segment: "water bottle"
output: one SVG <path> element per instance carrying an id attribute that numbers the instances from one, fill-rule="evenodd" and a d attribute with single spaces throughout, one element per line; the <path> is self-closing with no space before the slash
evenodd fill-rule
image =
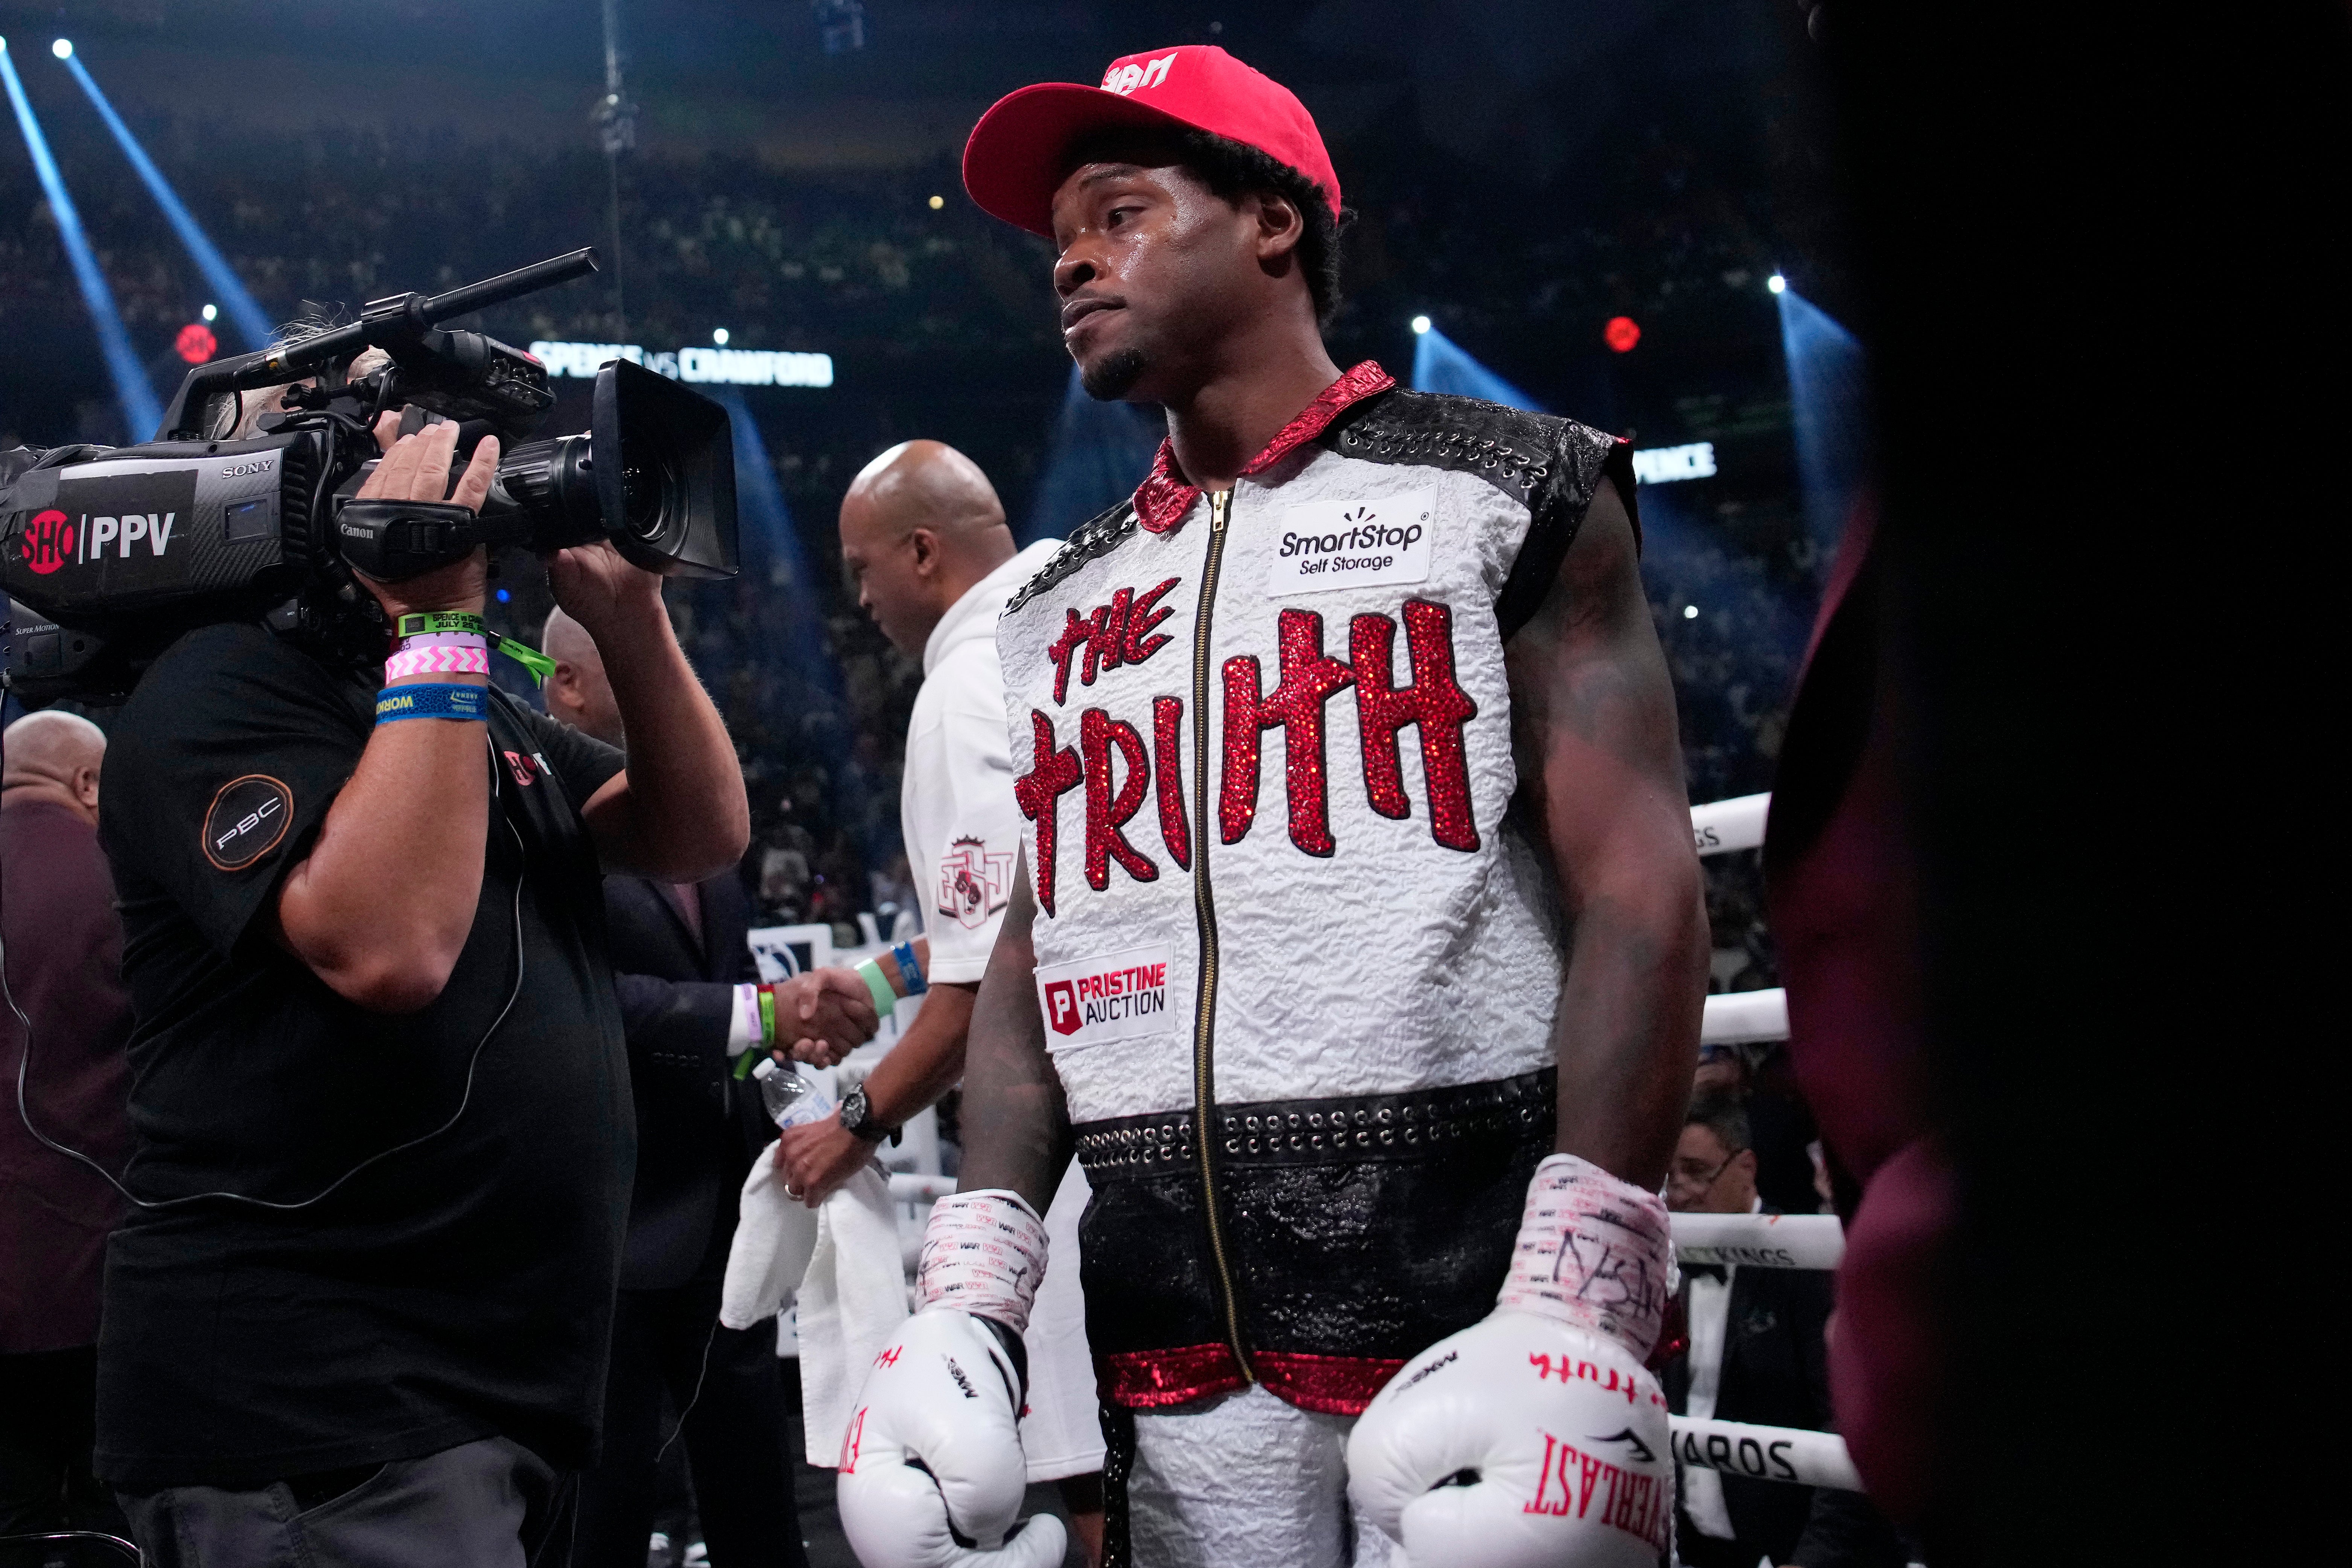
<path id="1" fill-rule="evenodd" d="M 814 1082 L 800 1074 L 796 1069 L 778 1064 L 772 1057 L 763 1057 L 753 1068 L 751 1076 L 758 1084 L 767 1111 L 780 1128 L 790 1128 L 817 1121 L 834 1113 L 835 1103 Z"/>

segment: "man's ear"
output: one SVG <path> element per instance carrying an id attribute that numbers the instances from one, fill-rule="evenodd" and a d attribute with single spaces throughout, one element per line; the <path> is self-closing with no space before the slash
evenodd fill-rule
<path id="1" fill-rule="evenodd" d="M 919 575 L 931 575 L 940 568 L 941 555 L 938 535 L 928 528 L 918 527 L 908 534 L 909 542 L 914 553 L 916 570 Z"/>
<path id="2" fill-rule="evenodd" d="M 85 807 L 93 809 L 97 806 L 100 796 L 100 772 L 96 767 L 84 766 L 76 771 L 73 782 L 73 793 Z"/>
<path id="3" fill-rule="evenodd" d="M 577 712 L 583 706 L 579 699 L 576 670 L 569 661 L 558 660 L 553 670 L 548 675 L 544 687 L 545 698 L 551 717 L 556 715 L 559 709 L 568 712 Z"/>
<path id="4" fill-rule="evenodd" d="M 1295 252 L 1304 235 L 1303 216 L 1288 197 L 1272 191 L 1251 192 L 1249 198 L 1256 223 L 1255 249 L 1260 265 L 1274 270 Z"/>

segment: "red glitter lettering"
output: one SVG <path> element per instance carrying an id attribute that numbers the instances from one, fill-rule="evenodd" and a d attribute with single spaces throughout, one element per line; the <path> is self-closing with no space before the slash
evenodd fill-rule
<path id="1" fill-rule="evenodd" d="M 1180 752 L 1181 700 L 1160 696 L 1153 700 L 1155 772 L 1158 809 L 1163 842 L 1179 869 L 1190 868 L 1190 835 L 1184 803 Z"/>
<path id="2" fill-rule="evenodd" d="M 1409 816 L 1411 805 L 1402 788 L 1398 733 L 1407 724 L 1418 726 L 1423 775 L 1430 795 L 1432 831 L 1434 841 L 1449 848 L 1475 852 L 1480 842 L 1474 820 L 1465 752 L 1464 724 L 1478 709 L 1455 679 L 1449 608 L 1431 602 L 1409 599 L 1402 607 L 1412 682 L 1397 689 L 1392 680 L 1393 619 L 1375 614 L 1359 615 L 1350 625 L 1350 659 L 1358 693 L 1360 733 L 1369 801 L 1374 812 L 1395 820 Z"/>
<path id="3" fill-rule="evenodd" d="M 1059 797 L 1080 784 L 1085 774 L 1076 750 L 1056 747 L 1052 720 L 1041 711 L 1032 710 L 1034 754 L 1033 771 L 1015 781 L 1016 800 L 1025 818 L 1034 823 L 1038 862 L 1033 868 L 1038 904 L 1050 918 L 1055 912 L 1055 864 Z"/>
<path id="4" fill-rule="evenodd" d="M 1126 618 L 1121 645 L 1122 663 L 1139 665 L 1172 640 L 1167 634 L 1149 635 L 1171 616 L 1171 610 L 1158 605 L 1159 600 L 1178 584 L 1180 578 L 1170 577 L 1135 598 Z"/>
<path id="5" fill-rule="evenodd" d="M 1322 617 L 1311 612 L 1285 608 L 1278 620 L 1281 679 L 1274 692 L 1262 698 L 1258 661 L 1247 655 L 1228 659 L 1224 667 L 1223 772 L 1220 798 L 1220 825 L 1223 843 L 1238 843 L 1254 821 L 1259 786 L 1260 731 L 1279 725 L 1284 729 L 1289 831 L 1294 845 L 1307 854 L 1328 858 L 1336 848 L 1328 826 L 1324 711 L 1329 698 L 1355 680 L 1351 668 L 1322 652 Z"/>
<path id="6" fill-rule="evenodd" d="M 1101 709 L 1087 709 L 1081 717 L 1080 742 L 1087 784 L 1086 809 L 1085 874 L 1089 885 L 1098 891 L 1108 888 L 1110 860 L 1115 859 L 1138 882 L 1157 879 L 1157 867 L 1134 848 L 1120 830 L 1139 811 L 1150 781 L 1150 764 L 1141 738 L 1132 724 L 1110 719 Z M 1116 747 L 1125 773 L 1113 795 L 1111 750 Z"/>
<path id="7" fill-rule="evenodd" d="M 1093 633 L 1093 623 L 1073 609 L 1067 610 L 1065 628 L 1046 650 L 1055 670 L 1054 697 L 1057 706 L 1065 702 L 1073 656 L 1078 649 L 1089 646 Z M 1106 610 L 1099 609 L 1095 613 L 1098 616 L 1104 615 Z"/>
<path id="8" fill-rule="evenodd" d="M 1074 609 L 1066 610 L 1066 626 L 1046 651 L 1055 671 L 1054 695 L 1057 705 L 1066 702 L 1073 663 L 1083 651 L 1077 672 L 1082 685 L 1091 686 L 1102 671 L 1143 662 L 1173 640 L 1167 634 L 1149 635 L 1172 613 L 1157 602 L 1180 581 L 1172 576 L 1139 596 L 1130 587 L 1115 590 L 1109 602 L 1083 616 Z"/>

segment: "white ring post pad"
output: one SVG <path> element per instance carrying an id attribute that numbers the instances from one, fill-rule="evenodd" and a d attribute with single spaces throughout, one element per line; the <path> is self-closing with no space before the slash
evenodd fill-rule
<path id="1" fill-rule="evenodd" d="M 1659 1196 L 1627 1184 L 1577 1156 L 1556 1153 L 1541 1163 L 1531 1184 L 1508 1275 L 1498 1298 L 1498 1307 L 1542 1315 L 1612 1338 L 1627 1348 L 1638 1363 L 1647 1357 L 1662 1330 L 1672 1268 L 1668 1212 Z"/>
<path id="2" fill-rule="evenodd" d="M 1001 1322 L 1018 1334 L 1025 1331 L 1035 1294 L 1047 1261 L 1047 1236 L 1041 1218 L 1021 1196 L 1004 1189 L 950 1194 L 937 1202 L 926 1229 L 919 1266 L 916 1310 L 940 1305 Z"/>

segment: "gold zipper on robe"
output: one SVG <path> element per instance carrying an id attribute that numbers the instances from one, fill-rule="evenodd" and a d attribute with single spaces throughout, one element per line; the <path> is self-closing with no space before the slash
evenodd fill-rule
<path id="1" fill-rule="evenodd" d="M 1230 1346 L 1247 1382 L 1256 1382 L 1243 1339 L 1212 1154 L 1212 1135 L 1217 1121 L 1213 1086 L 1213 1038 L 1218 975 L 1218 936 L 1210 875 L 1211 818 L 1209 813 L 1210 742 L 1209 709 L 1212 613 L 1232 502 L 1232 489 L 1211 494 L 1211 531 L 1195 619 L 1193 659 L 1192 726 L 1195 774 L 1193 793 L 1193 889 L 1200 957 L 1194 1033 L 1195 1133 L 1204 1209 Z"/>

